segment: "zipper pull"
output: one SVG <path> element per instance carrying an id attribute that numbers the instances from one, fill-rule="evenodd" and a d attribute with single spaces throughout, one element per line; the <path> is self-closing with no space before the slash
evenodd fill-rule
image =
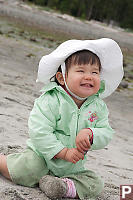
<path id="1" fill-rule="evenodd" d="M 80 110 L 78 108 L 78 116 L 80 116 Z"/>

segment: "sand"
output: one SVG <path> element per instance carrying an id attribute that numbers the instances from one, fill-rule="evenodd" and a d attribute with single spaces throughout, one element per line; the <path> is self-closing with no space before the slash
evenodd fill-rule
<path id="1" fill-rule="evenodd" d="M 37 67 L 38 62 L 41 56 L 53 50 L 53 48 L 44 47 L 38 43 L 30 42 L 21 38 L 17 39 L 12 37 L 8 37 L 4 35 L 0 35 L 0 112 L 0 153 L 8 154 L 14 152 L 21 152 L 26 146 L 26 141 L 28 137 L 28 127 L 27 123 L 30 111 L 31 111 L 34 101 L 40 94 L 39 90 L 41 89 L 42 85 L 36 83 Z M 110 124 L 116 130 L 116 134 L 110 144 L 105 149 L 89 152 L 88 151 L 86 167 L 98 173 L 102 177 L 105 182 L 105 188 L 99 200 L 119 200 L 119 188 L 121 184 L 133 184 L 133 127 L 133 90 L 123 89 L 119 89 L 112 95 L 105 100 L 108 106 L 110 113 Z M 48 200 L 45 194 L 40 191 L 39 188 L 29 188 L 15 185 L 1 176 L 0 177 L 0 200 Z"/>

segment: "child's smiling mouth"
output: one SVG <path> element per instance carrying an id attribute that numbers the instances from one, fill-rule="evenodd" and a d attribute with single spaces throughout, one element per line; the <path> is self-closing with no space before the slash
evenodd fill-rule
<path id="1" fill-rule="evenodd" d="M 89 83 L 82 83 L 84 84 L 79 84 L 83 87 L 88 88 L 92 88 L 93 86 L 93 84 Z"/>

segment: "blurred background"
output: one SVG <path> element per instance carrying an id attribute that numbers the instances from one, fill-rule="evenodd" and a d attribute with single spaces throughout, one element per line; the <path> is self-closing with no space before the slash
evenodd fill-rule
<path id="1" fill-rule="evenodd" d="M 42 6 L 46 9 L 49 10 L 50 8 L 60 12 L 62 13 L 66 13 L 73 16 L 77 17 L 81 19 L 92 20 L 96 20 L 98 21 L 107 23 L 109 25 L 116 25 L 126 29 L 133 30 L 133 0 L 81 0 L 54 0 L 30 0 L 28 1 Z"/>

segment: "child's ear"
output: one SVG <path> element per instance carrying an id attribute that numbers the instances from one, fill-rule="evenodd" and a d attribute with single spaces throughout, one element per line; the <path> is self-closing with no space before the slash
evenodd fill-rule
<path id="1" fill-rule="evenodd" d="M 63 86 L 64 84 L 64 80 L 63 76 L 61 72 L 57 72 L 56 74 L 56 78 L 60 84 L 61 85 Z"/>

